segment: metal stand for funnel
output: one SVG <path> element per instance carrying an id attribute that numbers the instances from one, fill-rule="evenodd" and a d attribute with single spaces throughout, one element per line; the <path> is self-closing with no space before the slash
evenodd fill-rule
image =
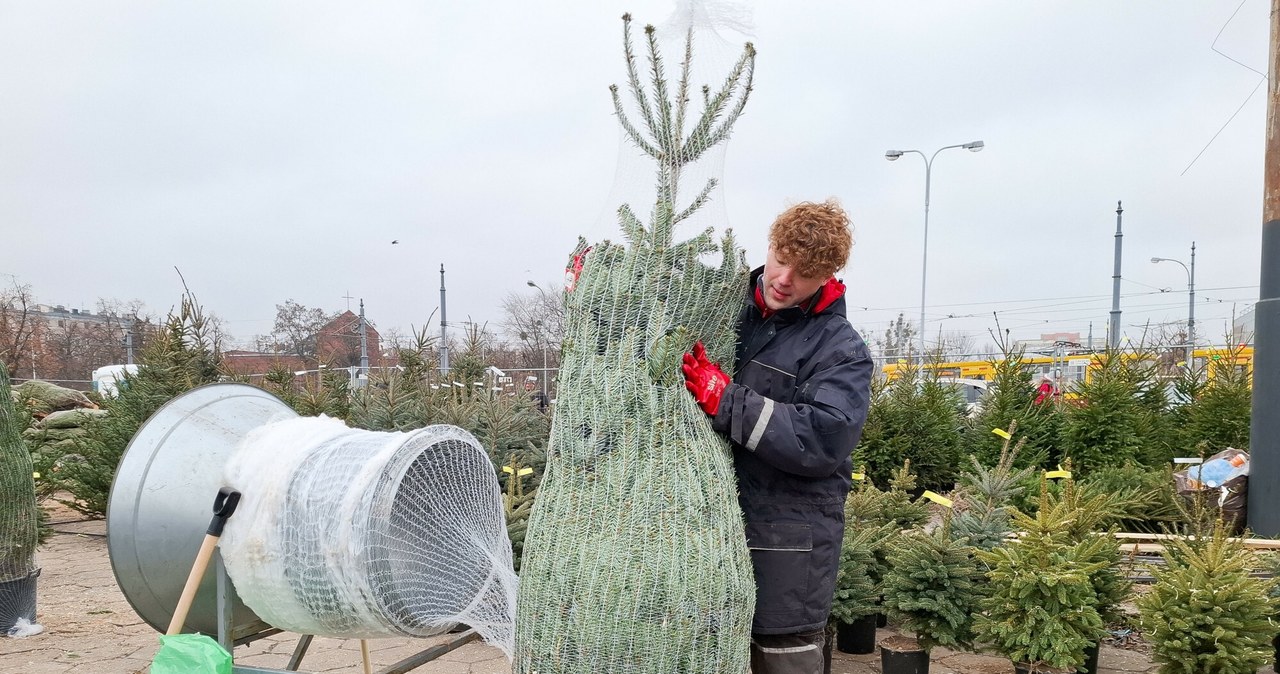
<path id="1" fill-rule="evenodd" d="M 234 664 L 234 647 L 284 632 L 277 628 L 269 628 L 232 640 L 233 625 L 231 584 L 225 570 L 220 552 L 215 551 L 213 558 L 214 573 L 216 578 L 218 642 L 232 657 L 233 663 L 232 674 L 278 674 L 297 671 L 313 639 L 313 635 L 301 635 L 285 669 L 276 669 Z M 479 638 L 479 634 L 472 628 L 455 635 L 447 642 L 433 646 L 380 670 L 375 674 L 404 674 L 436 659 L 443 655 Z"/>

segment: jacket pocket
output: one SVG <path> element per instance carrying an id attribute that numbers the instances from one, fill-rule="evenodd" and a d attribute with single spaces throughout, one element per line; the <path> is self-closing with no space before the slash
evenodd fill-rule
<path id="1" fill-rule="evenodd" d="M 813 538 L 811 525 L 804 523 L 750 523 L 746 524 L 747 541 L 750 552 L 756 584 L 756 610 L 752 629 L 756 631 L 776 632 L 804 625 L 809 602 Z"/>
<path id="2" fill-rule="evenodd" d="M 811 525 L 806 523 L 779 523 L 747 522 L 745 528 L 748 548 L 752 550 L 775 551 L 807 552 L 813 549 Z"/>

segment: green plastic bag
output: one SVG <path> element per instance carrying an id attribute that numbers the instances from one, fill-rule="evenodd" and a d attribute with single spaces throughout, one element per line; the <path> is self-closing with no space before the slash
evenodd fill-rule
<path id="1" fill-rule="evenodd" d="M 150 674 L 232 674 L 232 656 L 209 636 L 200 634 L 160 635 L 161 646 L 154 659 L 150 670 Z"/>

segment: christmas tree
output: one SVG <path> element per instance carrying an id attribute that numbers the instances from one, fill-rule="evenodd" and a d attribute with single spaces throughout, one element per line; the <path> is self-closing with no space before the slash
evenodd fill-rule
<path id="1" fill-rule="evenodd" d="M 711 229 L 682 242 L 673 235 L 678 224 L 694 215 L 709 199 L 718 182 L 713 177 L 693 187 L 693 197 L 681 193 L 693 163 L 727 138 L 750 93 L 755 51 L 749 43 L 718 86 L 701 86 L 701 113 L 690 120 L 690 101 L 697 96 L 692 79 L 693 29 L 686 30 L 677 82 L 670 83 L 654 27 L 645 27 L 649 86 L 643 85 L 632 48 L 630 15 L 623 17 L 628 90 L 635 102 L 630 115 L 616 86 L 612 88 L 616 116 L 630 142 L 657 164 L 657 195 L 646 227 L 627 203 L 617 210 L 626 244 L 579 242 L 566 286 L 566 326 L 559 391 L 544 477 L 525 535 L 513 670 L 516 674 L 656 672 L 745 673 L 755 592 L 728 447 L 685 389 L 679 367 L 682 355 L 699 339 L 713 361 L 733 362 L 733 323 L 745 289 L 747 266 L 727 231 L 717 246 Z M 722 260 L 716 267 L 699 259 L 719 250 Z"/>
<path id="2" fill-rule="evenodd" d="M 1153 643 L 1153 658 L 1159 665 L 1161 674 L 1185 673 L 1251 674 L 1271 658 L 1273 651 L 1271 641 L 1279 628 L 1274 620 L 1280 601 L 1270 596 L 1277 580 L 1250 577 L 1259 560 L 1240 543 L 1230 538 L 1225 526 L 1219 522 L 1209 537 L 1196 541 L 1173 539 L 1165 541 L 1164 567 L 1153 567 L 1154 586 L 1137 600 L 1143 629 Z"/>
<path id="3" fill-rule="evenodd" d="M 919 644 L 926 651 L 937 645 L 966 648 L 973 642 L 972 617 L 976 611 L 979 597 L 978 585 L 980 575 L 974 555 L 975 549 L 967 544 L 967 539 L 953 537 L 945 524 L 929 533 L 919 530 L 908 532 L 891 543 L 888 549 L 888 571 L 884 580 L 884 605 L 892 618 L 900 623 L 904 630 L 915 634 Z"/>
<path id="4" fill-rule="evenodd" d="M 984 466 L 976 456 L 970 455 L 971 468 L 960 476 L 955 512 L 951 522 L 951 535 L 967 538 L 972 546 L 988 550 L 1004 542 L 1010 530 L 1009 508 L 1013 499 L 1020 495 L 1024 488 L 1023 483 L 1032 472 L 1031 468 L 1015 468 L 1026 441 L 1023 437 L 1011 445 L 1018 423 L 1012 420 L 1006 433 L 995 466 Z"/>
<path id="5" fill-rule="evenodd" d="M 1103 634 L 1103 623 L 1097 610 L 1098 598 L 1090 577 L 1106 566 L 1106 562 L 1097 561 L 1108 542 L 1101 536 L 1092 536 L 1081 542 L 1074 542 L 1069 534 L 1076 512 L 1050 498 L 1043 478 L 1039 507 L 1034 517 L 1014 511 L 1014 527 L 1022 533 L 1017 539 L 988 551 L 978 551 L 978 557 L 988 566 L 984 612 L 976 617 L 974 627 L 979 638 L 1016 663 L 1074 669 L 1084 662 L 1084 651 Z"/>
<path id="6" fill-rule="evenodd" d="M 0 584 L 25 580 L 36 570 L 35 549 L 37 544 L 38 512 L 35 493 L 31 454 L 21 435 L 26 419 L 20 415 L 15 407 L 8 373 L 4 365 L 0 363 Z M 34 615 L 9 615 L 12 609 L 19 608 L 21 613 L 25 614 L 27 607 L 0 606 L 0 638 L 16 617 L 31 619 Z"/>

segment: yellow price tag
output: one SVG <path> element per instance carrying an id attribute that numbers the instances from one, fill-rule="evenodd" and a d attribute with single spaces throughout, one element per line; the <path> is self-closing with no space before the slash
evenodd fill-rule
<path id="1" fill-rule="evenodd" d="M 518 476 L 523 476 L 528 475 L 533 473 L 532 468 L 523 468 L 519 470 Z M 501 470 L 505 473 L 510 474 L 516 473 L 515 472 L 512 466 L 503 466 Z"/>
<path id="2" fill-rule="evenodd" d="M 1060 470 L 1048 471 L 1045 473 L 1045 477 L 1049 479 L 1069 479 L 1073 477 L 1071 471 L 1059 469 Z"/>
<path id="3" fill-rule="evenodd" d="M 865 480 L 865 474 L 860 472 L 853 472 L 852 475 L 852 479 L 856 481 L 861 481 Z"/>
<path id="4" fill-rule="evenodd" d="M 1011 434 L 1004 430 L 999 428 L 992 429 L 992 433 L 1007 440 L 1011 438 Z"/>
<path id="5" fill-rule="evenodd" d="M 953 506 L 953 501 L 930 490 L 927 490 L 921 495 L 925 498 L 945 507 L 950 508 Z"/>
<path id="6" fill-rule="evenodd" d="M 33 472 L 33 479 L 40 479 L 42 475 L 38 472 Z"/>

